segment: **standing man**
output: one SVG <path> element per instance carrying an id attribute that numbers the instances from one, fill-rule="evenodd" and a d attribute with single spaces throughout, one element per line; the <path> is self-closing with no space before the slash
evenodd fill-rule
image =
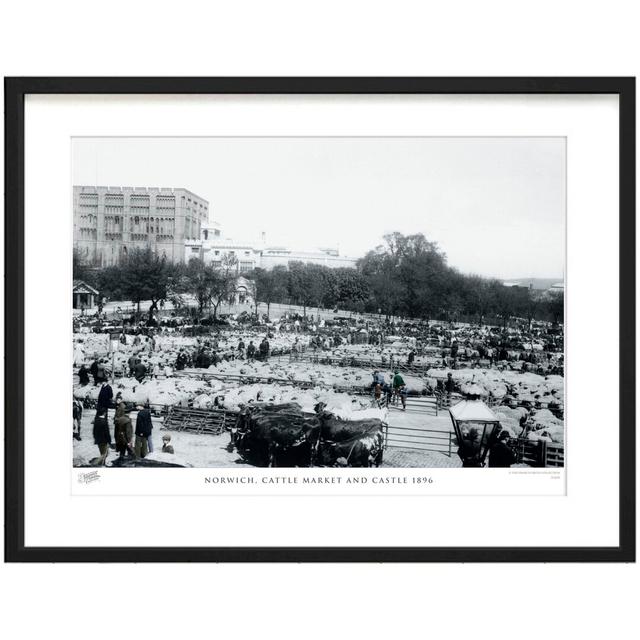
<path id="1" fill-rule="evenodd" d="M 100 389 L 97 402 L 97 410 L 98 414 L 103 410 L 106 419 L 108 415 L 108 408 L 110 407 L 113 396 L 113 391 L 108 379 L 105 379 Z"/>
<path id="2" fill-rule="evenodd" d="M 139 361 L 138 357 L 134 354 L 132 354 L 127 361 L 129 369 L 129 377 L 133 377 L 134 371 L 136 365 Z"/>
<path id="3" fill-rule="evenodd" d="M 394 375 L 392 383 L 395 394 L 400 396 L 401 401 L 404 412 L 406 409 L 406 398 L 407 394 L 406 385 L 401 375 L 397 369 L 394 371 Z"/>
<path id="4" fill-rule="evenodd" d="M 455 388 L 455 383 L 451 372 L 447 373 L 447 378 L 444 384 L 444 386 L 449 403 L 451 399 L 451 395 Z"/>
<path id="5" fill-rule="evenodd" d="M 94 377 L 98 385 L 108 381 L 108 375 L 107 371 L 105 367 L 105 361 L 101 360 L 98 364 L 96 373 Z"/>
<path id="6" fill-rule="evenodd" d="M 147 369 L 145 365 L 140 361 L 138 361 L 134 368 L 134 377 L 138 383 L 142 383 L 142 382 L 145 377 L 147 373 Z"/>
<path id="7" fill-rule="evenodd" d="M 247 348 L 247 355 L 248 361 L 253 361 L 255 357 L 256 349 L 256 348 L 252 340 L 251 340 Z"/>
<path id="8" fill-rule="evenodd" d="M 97 386 L 98 382 L 98 369 L 99 365 L 97 355 L 96 356 L 89 369 L 89 371 L 93 377 L 94 381 L 94 386 Z"/>
<path id="9" fill-rule="evenodd" d="M 79 382 L 80 385 L 83 386 L 89 384 L 89 371 L 86 367 L 85 364 L 82 364 L 78 372 Z"/>
<path id="10" fill-rule="evenodd" d="M 133 429 L 130 417 L 126 413 L 125 408 L 125 404 L 121 402 L 118 404 L 114 421 L 114 437 L 116 449 L 121 459 L 127 454 L 131 457 L 134 457 L 134 451 L 132 446 L 133 434 Z"/>
<path id="11" fill-rule="evenodd" d="M 267 360 L 269 354 L 269 350 L 270 346 L 268 341 L 266 337 L 265 337 L 261 343 L 259 348 L 261 359 L 265 361 Z"/>
<path id="12" fill-rule="evenodd" d="M 144 406 L 138 405 L 138 413 L 136 421 L 135 440 L 135 455 L 139 458 L 143 458 L 149 453 L 149 439 L 151 435 L 153 427 L 150 410 L 149 410 L 148 404 Z"/>
<path id="13" fill-rule="evenodd" d="M 498 441 L 489 449 L 489 459 L 488 466 L 491 468 L 502 468 L 509 467 L 517 461 L 517 456 L 508 445 L 507 442 L 510 434 L 506 431 L 502 431 L 499 436 Z"/>
<path id="14" fill-rule="evenodd" d="M 93 422 L 93 427 L 94 443 L 98 446 L 100 455 L 98 458 L 92 460 L 92 463 L 98 466 L 105 465 L 110 446 L 112 443 L 105 409 L 99 409 Z"/>
<path id="15" fill-rule="evenodd" d="M 489 367 L 492 368 L 493 366 L 494 353 L 493 348 L 489 346 L 489 347 L 486 348 L 486 357 L 488 358 L 489 362 Z"/>

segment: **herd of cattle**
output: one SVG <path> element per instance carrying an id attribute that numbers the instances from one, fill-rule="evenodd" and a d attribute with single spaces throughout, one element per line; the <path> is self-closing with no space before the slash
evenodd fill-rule
<path id="1" fill-rule="evenodd" d="M 366 467 L 379 466 L 382 462 L 384 438 L 384 424 L 379 418 L 354 421 L 341 420 L 325 410 L 321 402 L 317 405 L 315 414 L 304 413 L 296 402 L 275 405 L 253 404 L 243 407 L 231 436 L 231 441 L 241 455 L 253 465 L 264 467 L 304 467 L 319 466 Z"/>

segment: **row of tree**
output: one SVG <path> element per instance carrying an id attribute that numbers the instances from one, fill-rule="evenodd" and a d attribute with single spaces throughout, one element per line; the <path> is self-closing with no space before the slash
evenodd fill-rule
<path id="1" fill-rule="evenodd" d="M 500 318 L 505 326 L 511 318 L 542 319 L 559 322 L 563 320 L 564 298 L 562 293 L 551 295 L 521 287 L 508 287 L 498 280 L 463 274 L 448 265 L 445 254 L 421 234 L 405 236 L 397 232 L 384 236 L 385 243 L 367 253 L 354 268 L 330 268 L 320 265 L 295 262 L 268 270 L 259 268 L 245 275 L 252 285 L 250 293 L 256 302 L 266 304 L 268 314 L 272 303 L 290 303 L 302 306 L 305 315 L 308 307 L 335 308 L 425 319 L 454 320 L 471 317 L 481 324 L 490 316 Z M 131 300 L 135 304 L 150 299 L 152 312 L 162 300 L 171 300 L 177 307 L 184 303 L 184 294 L 193 295 L 200 311 L 210 307 L 215 317 L 221 304 L 232 299 L 235 295 L 238 272 L 238 261 L 232 256 L 224 257 L 220 266 L 213 266 L 194 258 L 187 264 L 171 264 L 149 250 L 133 250 L 121 265 L 98 269 L 84 264 L 79 254 L 74 253 L 74 277 L 85 281 L 99 290 L 102 296 L 118 300 Z"/>

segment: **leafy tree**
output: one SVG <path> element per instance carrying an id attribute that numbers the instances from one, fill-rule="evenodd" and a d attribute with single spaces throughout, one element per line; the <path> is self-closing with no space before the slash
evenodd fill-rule
<path id="1" fill-rule="evenodd" d="M 211 280 L 210 285 L 210 297 L 213 308 L 213 318 L 217 316 L 219 306 L 223 301 L 227 300 L 235 293 L 238 274 L 238 261 L 236 257 L 228 254 L 222 258 L 222 266 L 214 268 L 214 275 Z"/>
<path id="2" fill-rule="evenodd" d="M 206 264 L 200 259 L 196 258 L 192 258 L 189 262 L 187 269 L 182 280 L 182 289 L 194 296 L 198 304 L 198 314 L 202 314 L 204 307 L 210 305 L 212 296 L 212 290 L 214 283 L 218 276 L 215 268 L 210 264 Z"/>
<path id="3" fill-rule="evenodd" d="M 287 269 L 283 266 L 276 266 L 270 271 L 260 268 L 255 269 L 251 275 L 251 279 L 253 282 L 253 294 L 255 303 L 256 317 L 258 314 L 258 307 L 259 303 L 265 303 L 267 306 L 267 317 L 269 317 L 271 302 L 281 301 L 286 294 L 287 274 Z"/>
<path id="4" fill-rule="evenodd" d="M 335 274 L 335 283 L 330 286 L 335 287 L 336 293 L 329 306 L 339 305 L 345 308 L 356 308 L 368 298 L 370 294 L 368 283 L 361 273 L 354 269 L 348 268 L 342 268 L 333 270 L 327 269 L 329 273 Z"/>
<path id="5" fill-rule="evenodd" d="M 382 245 L 364 255 L 358 263 L 358 268 L 367 283 L 367 289 L 369 293 L 367 301 L 367 306 L 371 311 L 384 313 L 388 317 L 396 314 L 401 304 L 402 296 L 402 286 L 400 277 L 394 257 L 388 254 Z"/>
<path id="6" fill-rule="evenodd" d="M 505 286 L 498 281 L 493 281 L 492 287 L 495 298 L 495 309 L 497 313 L 502 319 L 503 329 L 506 329 L 511 318 L 517 315 L 522 308 L 522 291 L 527 292 L 520 287 L 514 286 Z"/>
<path id="7" fill-rule="evenodd" d="M 95 277 L 95 281 L 93 285 L 100 293 L 100 295 L 112 300 L 122 300 L 127 298 L 123 289 L 122 267 L 114 265 L 98 270 Z"/>
<path id="8" fill-rule="evenodd" d="M 518 314 L 526 319 L 528 324 L 528 329 L 530 332 L 532 325 L 532 321 L 539 316 L 543 306 L 542 300 L 539 293 L 532 290 L 518 287 L 519 291 L 517 291 Z"/>
<path id="9" fill-rule="evenodd" d="M 324 290 L 321 266 L 312 264 L 306 264 L 296 261 L 289 264 L 288 292 L 291 298 L 299 304 L 303 306 L 303 314 L 306 318 L 306 311 L 308 306 L 312 306 L 319 305 L 323 297 Z"/>
<path id="10" fill-rule="evenodd" d="M 167 285 L 173 266 L 163 257 L 158 256 L 148 247 L 147 249 L 136 249 L 130 252 L 120 267 L 121 289 L 124 297 L 132 301 L 139 306 L 140 302 L 146 300 L 151 300 L 150 314 L 156 311 L 159 301 L 167 299 L 168 290 Z"/>
<path id="11" fill-rule="evenodd" d="M 564 322 L 564 292 L 562 291 L 556 292 L 554 291 L 549 293 L 546 303 L 546 310 L 555 325 L 556 324 Z"/>
<path id="12" fill-rule="evenodd" d="M 485 316 L 490 313 L 495 306 L 496 302 L 495 297 L 495 291 L 490 280 L 476 275 L 465 276 L 465 298 L 466 306 L 465 311 L 471 315 L 476 315 L 478 319 L 478 324 L 482 327 Z"/>

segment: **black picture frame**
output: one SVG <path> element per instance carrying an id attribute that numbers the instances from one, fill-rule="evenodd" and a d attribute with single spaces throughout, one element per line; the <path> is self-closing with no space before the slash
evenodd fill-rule
<path id="1" fill-rule="evenodd" d="M 237 77 L 19 77 L 5 79 L 5 493 L 5 562 L 426 562 L 635 562 L 635 172 L 635 78 L 623 77 Z M 24 102 L 26 94 L 616 94 L 619 99 L 619 109 L 620 335 L 620 352 L 619 545 L 615 547 L 237 547 L 80 547 L 26 547 L 24 537 L 24 342 L 25 338 L 24 321 Z"/>

